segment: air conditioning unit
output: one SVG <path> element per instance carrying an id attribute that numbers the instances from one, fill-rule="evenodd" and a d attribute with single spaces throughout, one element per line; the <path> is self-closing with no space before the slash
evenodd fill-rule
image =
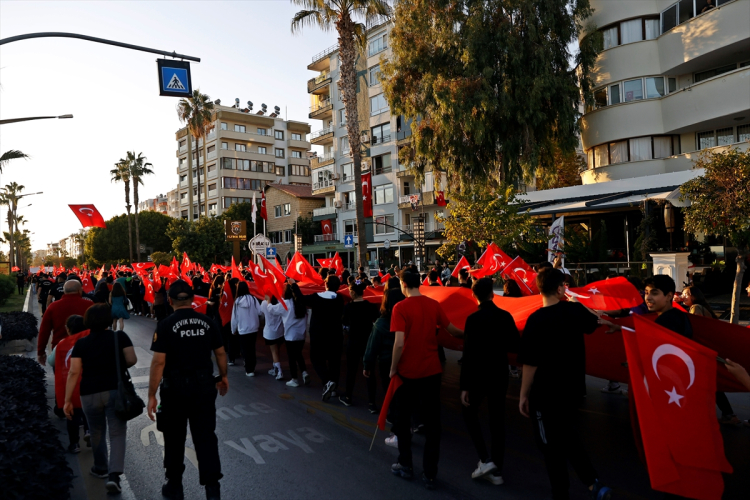
<path id="1" fill-rule="evenodd" d="M 334 174 L 330 176 L 330 179 L 333 180 L 339 180 L 339 178 L 340 178 L 338 174 Z"/>
<path id="2" fill-rule="evenodd" d="M 342 206 L 342 202 L 338 200 L 334 201 L 334 207 L 337 208 L 341 208 Z"/>

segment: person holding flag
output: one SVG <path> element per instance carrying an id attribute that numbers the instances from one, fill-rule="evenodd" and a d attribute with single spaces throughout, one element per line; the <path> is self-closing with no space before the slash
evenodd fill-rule
<path id="1" fill-rule="evenodd" d="M 314 368 L 324 385 L 322 400 L 327 401 L 335 394 L 341 367 L 341 360 L 343 344 L 343 337 L 342 320 L 344 304 L 344 299 L 337 292 L 341 284 L 339 278 L 332 273 L 325 277 L 326 291 L 305 296 L 305 305 L 311 312 L 309 332 L 310 336 L 310 358 Z"/>
<path id="2" fill-rule="evenodd" d="M 235 335 L 239 335 L 241 349 L 244 361 L 246 376 L 255 377 L 256 357 L 256 348 L 257 334 L 259 330 L 261 313 L 258 300 L 250 294 L 247 282 L 238 282 L 236 299 L 231 299 L 231 287 L 225 287 L 220 298 L 219 310 L 228 307 L 233 300 L 231 307 L 231 332 Z"/>
<path id="3" fill-rule="evenodd" d="M 280 303 L 268 307 L 271 312 L 281 316 L 284 332 L 284 336 L 289 362 L 291 379 L 285 384 L 290 387 L 299 387 L 298 374 L 301 371 L 301 381 L 303 385 L 309 385 L 309 377 L 302 352 L 305 342 L 305 334 L 307 323 L 307 310 L 305 306 L 304 297 L 297 283 L 286 282 L 283 291 L 283 298 L 284 304 Z"/>
<path id="4" fill-rule="evenodd" d="M 531 420 L 537 445 L 543 454 L 552 491 L 552 499 L 569 499 L 568 461 L 589 490 L 592 500 L 609 500 L 612 491 L 601 484 L 587 453 L 580 433 L 578 408 L 582 401 L 581 387 L 585 379 L 585 347 L 583 335 L 593 333 L 599 325 L 598 317 L 579 303 L 562 300 L 565 295 L 564 273 L 556 269 L 545 268 L 536 276 L 536 284 L 542 295 L 543 307 L 529 316 L 521 340 L 520 359 L 523 363 L 522 384 L 519 402 L 520 413 Z"/>

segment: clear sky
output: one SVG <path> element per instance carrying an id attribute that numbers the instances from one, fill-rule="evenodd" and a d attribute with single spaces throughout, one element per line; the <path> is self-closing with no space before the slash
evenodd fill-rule
<path id="1" fill-rule="evenodd" d="M 43 195 L 26 197 L 18 211 L 27 218 L 34 251 L 76 232 L 81 226 L 67 204 L 94 203 L 106 219 L 125 212 L 124 186 L 110 182 L 109 172 L 128 149 L 144 153 L 157 174 L 145 179 L 139 193 L 142 200 L 173 189 L 177 185 L 175 131 L 181 127 L 175 108 L 179 98 L 159 97 L 156 61 L 160 56 L 74 39 L 48 38 L 15 42 L 0 47 L 0 118 L 73 114 L 73 120 L 40 120 L 0 126 L 0 151 L 18 149 L 31 156 L 29 160 L 13 160 L 0 176 L 0 186 L 14 181 L 25 186 L 25 193 L 43 191 Z M 212 2 L 186 1 L 81 1 L 4 1 L 0 1 L 0 38 L 42 31 L 74 32 L 199 57 L 202 63 L 192 63 L 192 86 L 227 105 L 239 97 L 243 105 L 252 100 L 257 111 L 263 102 L 271 110 L 278 105 L 289 119 L 310 122 L 315 131 L 321 122 L 307 119 L 309 100 L 305 82 L 315 74 L 305 69 L 313 55 L 336 43 L 335 31 L 326 33 L 316 28 L 307 28 L 302 35 L 291 35 L 289 25 L 296 8 L 287 0 Z M 7 231 L 4 206 L 0 226 Z"/>

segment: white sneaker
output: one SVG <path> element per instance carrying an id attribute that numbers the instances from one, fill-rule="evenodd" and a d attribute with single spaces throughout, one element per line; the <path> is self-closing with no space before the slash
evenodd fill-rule
<path id="1" fill-rule="evenodd" d="M 296 379 L 292 378 L 286 384 L 287 386 L 292 387 L 299 387 L 299 385 L 300 385 Z"/>
<path id="2" fill-rule="evenodd" d="M 476 479 L 485 475 L 498 468 L 492 461 L 485 463 L 484 464 L 481 460 L 478 462 L 478 466 L 472 474 L 472 479 Z"/>
<path id="3" fill-rule="evenodd" d="M 235 366 L 235 362 L 232 362 L 230 361 L 226 364 L 229 366 Z"/>
<path id="4" fill-rule="evenodd" d="M 495 485 L 501 485 L 504 483 L 503 479 L 501 475 L 495 475 L 495 473 L 491 473 L 481 476 L 481 478 L 489 481 L 490 482 Z"/>
<path id="5" fill-rule="evenodd" d="M 398 439 L 396 435 L 392 435 L 386 438 L 385 439 L 385 443 L 386 445 L 391 447 L 398 448 Z"/>
<path id="6" fill-rule="evenodd" d="M 279 381 L 283 380 L 283 374 L 282 370 L 278 370 L 278 372 L 275 378 Z"/>
<path id="7" fill-rule="evenodd" d="M 310 379 L 309 374 L 305 371 L 302 372 L 302 377 L 303 383 L 304 385 L 309 386 L 310 384 Z"/>
<path id="8" fill-rule="evenodd" d="M 268 374 L 274 376 L 276 375 L 276 367 L 273 367 L 272 369 L 268 371 Z"/>
<path id="9" fill-rule="evenodd" d="M 247 375 L 245 376 L 250 377 L 255 377 L 255 373 L 254 372 L 250 372 L 245 374 Z"/>

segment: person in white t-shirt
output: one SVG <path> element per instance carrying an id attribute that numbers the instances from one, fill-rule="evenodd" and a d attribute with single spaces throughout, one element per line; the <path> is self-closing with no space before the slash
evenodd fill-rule
<path id="1" fill-rule="evenodd" d="M 307 311 L 304 301 L 304 297 L 298 285 L 286 283 L 283 296 L 286 308 L 280 303 L 267 306 L 268 312 L 281 317 L 288 356 L 291 378 L 285 385 L 292 387 L 299 387 L 298 374 L 298 368 L 301 373 L 303 385 L 308 385 L 310 380 L 302 352 L 304 347 L 307 322 Z"/>

